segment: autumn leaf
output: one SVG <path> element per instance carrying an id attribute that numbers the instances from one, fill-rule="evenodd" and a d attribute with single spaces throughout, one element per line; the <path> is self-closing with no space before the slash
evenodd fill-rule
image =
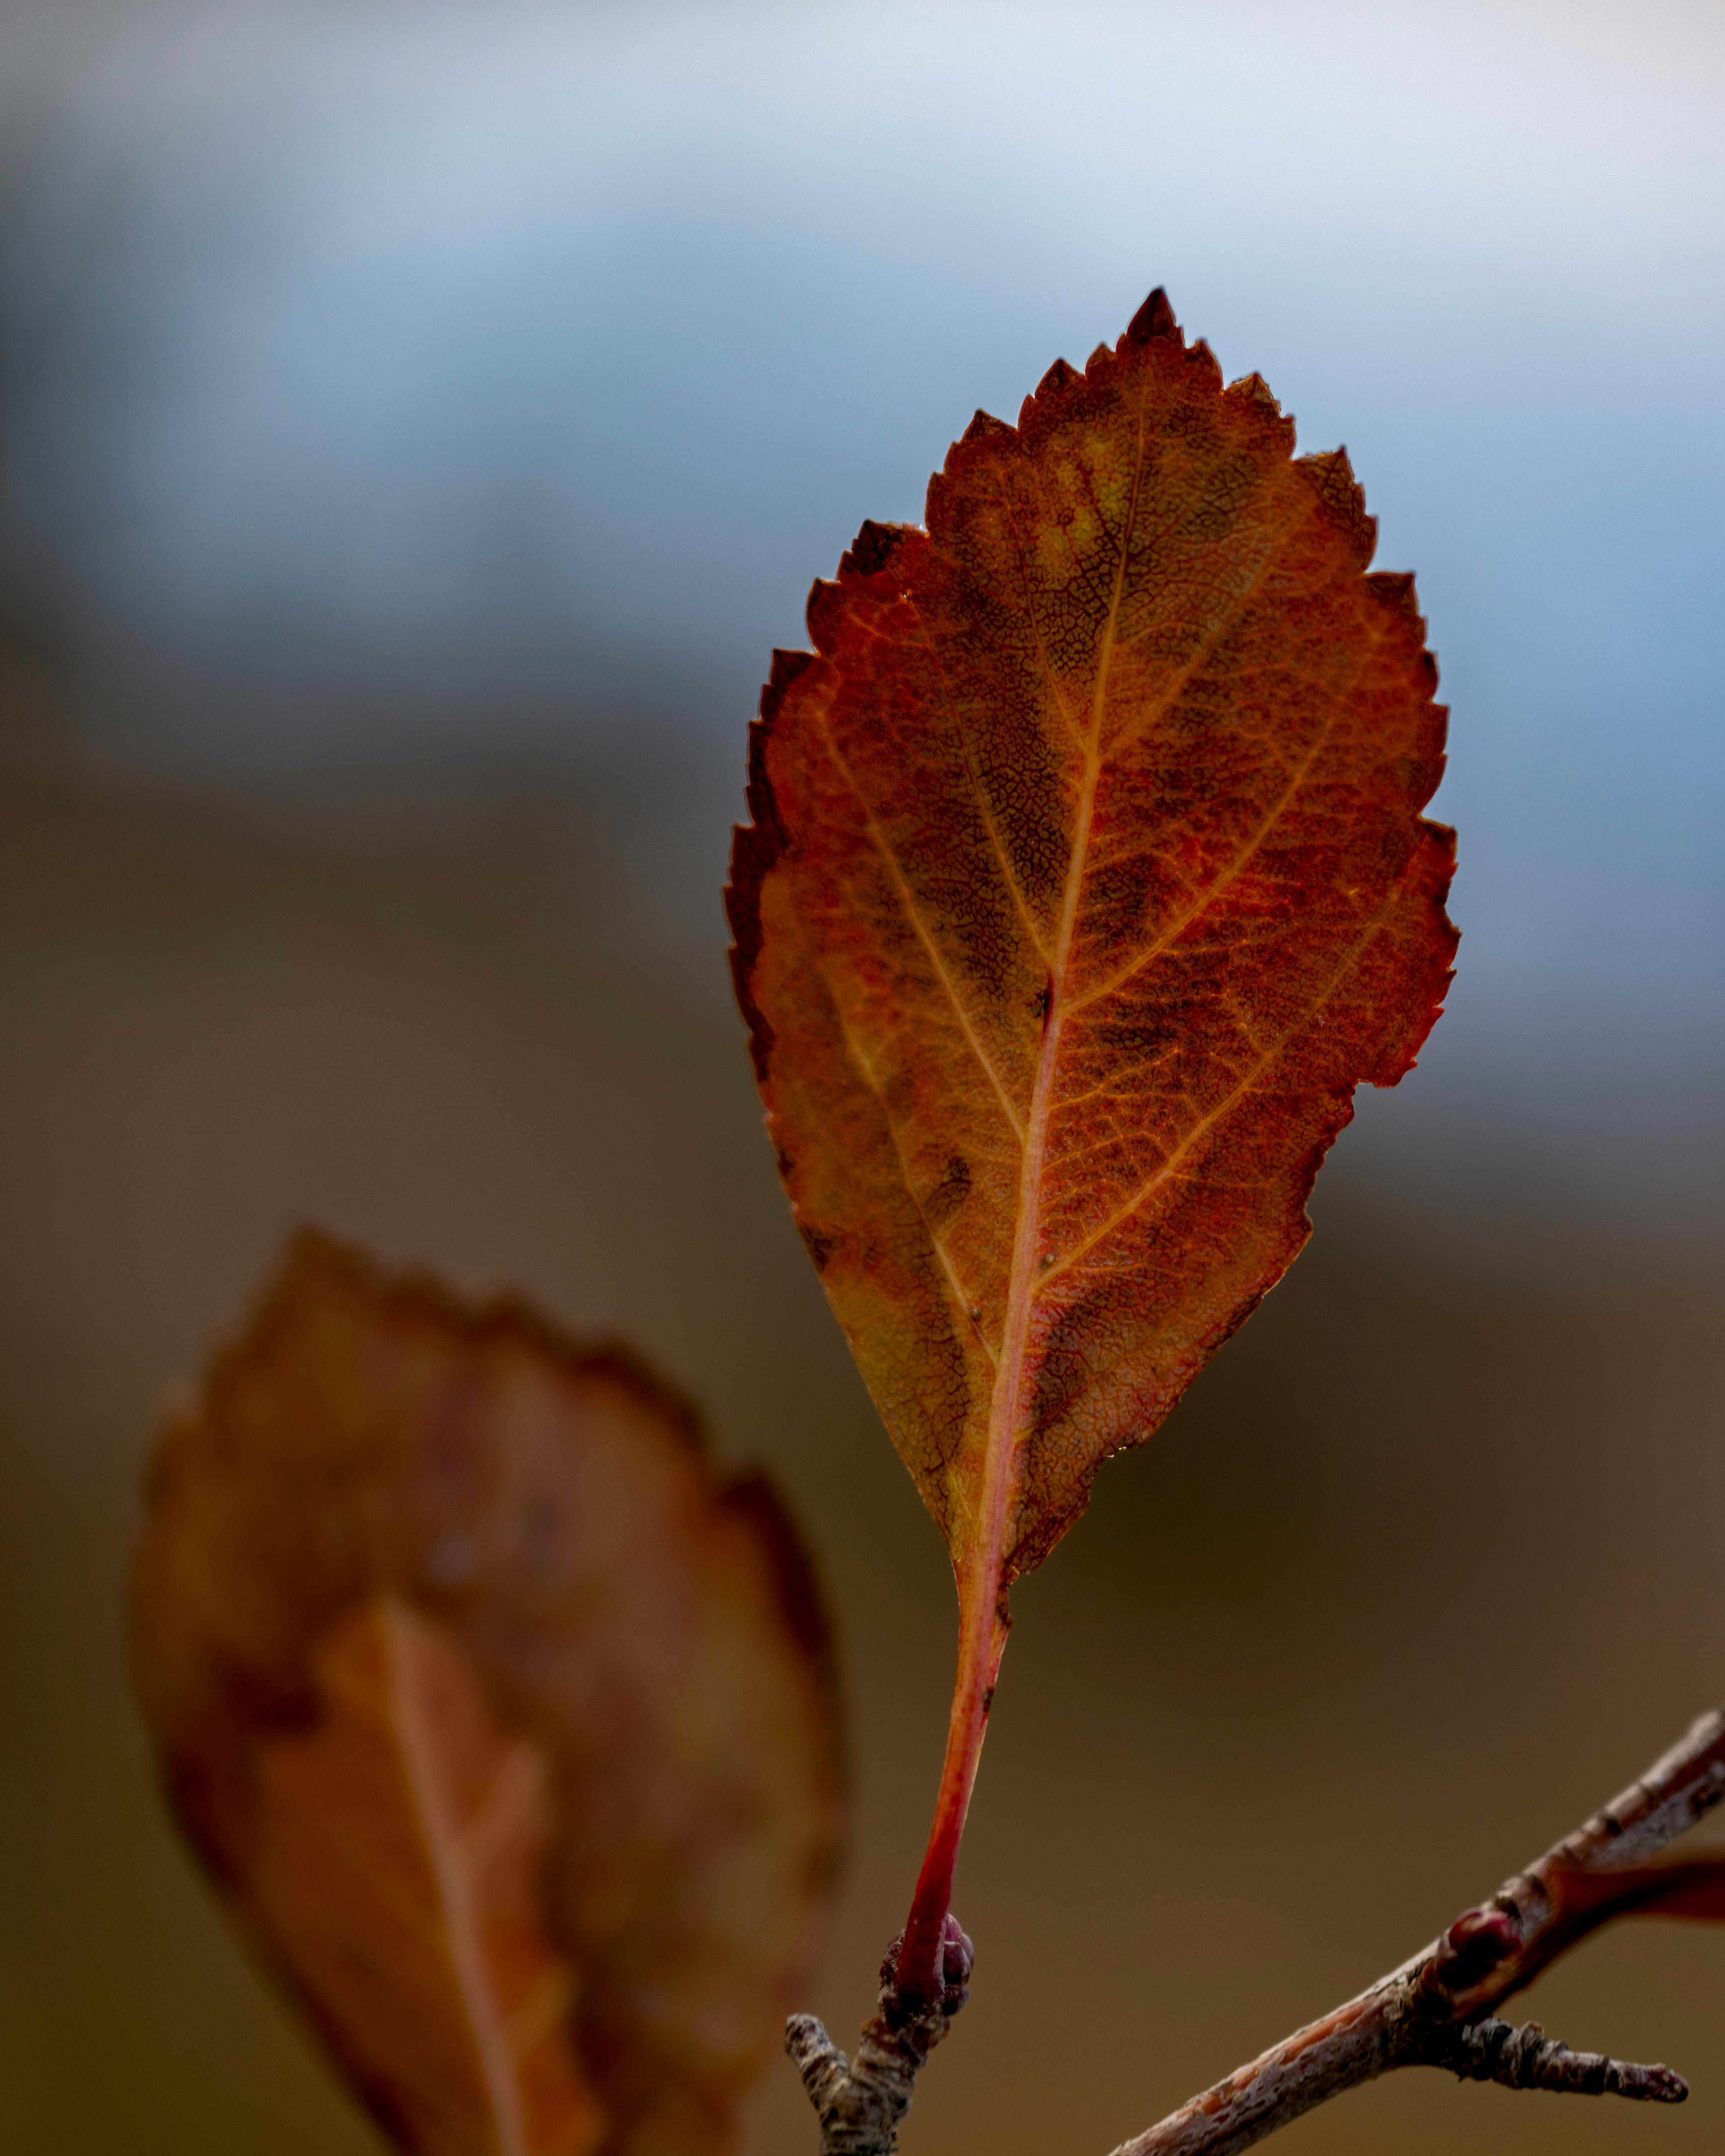
<path id="1" fill-rule="evenodd" d="M 1361 1080 L 1390 1086 L 1408 1070 L 1440 1005 L 1456 938 L 1444 914 L 1453 835 L 1419 816 L 1441 776 L 1444 718 L 1409 578 L 1368 572 L 1375 531 L 1343 454 L 1295 459 L 1293 427 L 1256 375 L 1226 388 L 1205 345 L 1187 346 L 1160 292 L 1081 374 L 1057 362 L 1011 428 L 981 413 L 929 486 L 926 529 L 870 524 L 807 608 L 814 653 L 778 653 L 751 743 L 750 827 L 737 833 L 729 894 L 734 973 L 783 1177 L 801 1230 L 877 1405 L 951 1551 L 961 1598 L 960 1668 L 942 1797 L 904 1958 L 915 1983 L 930 1984 L 954 1856 L 1006 1630 L 1006 1589 L 1045 1557 L 1084 1508 L 1100 1461 L 1151 1434 L 1208 1358 L 1281 1276 L 1309 1233 L 1304 1201 Z"/>
<path id="2" fill-rule="evenodd" d="M 441 1626 L 394 1597 L 380 1595 L 339 1622 L 312 1658 L 320 1712 L 310 1732 L 264 1741 L 259 1748 L 254 1907 L 324 2030 L 381 2115 L 396 2123 L 407 2145 L 440 2156 L 495 2147 L 502 2156 L 585 2156 L 603 2139 L 604 2122 L 567 2041 L 573 1981 L 545 1935 L 541 1878 L 552 1830 L 544 1755 L 531 1743 L 501 1734 L 471 1660 Z"/>
<path id="3" fill-rule="evenodd" d="M 406 2148 L 444 2156 L 540 2156 L 562 2113 L 541 2088 L 589 2088 L 606 2156 L 692 2156 L 735 2143 L 737 2102 L 771 2051 L 809 1969 L 829 1906 L 842 1818 L 836 1712 L 827 1637 L 801 1548 L 764 1481 L 717 1478 L 690 1412 L 619 1351 L 574 1348 L 517 1303 L 468 1309 L 422 1278 L 392 1279 L 321 1237 L 300 1238 L 244 1337 L 215 1359 L 198 1405 L 166 1434 L 156 1458 L 132 1604 L 135 1673 L 178 1815 L 253 1936 L 307 2001 L 337 2054 Z M 393 1928 L 343 1940 L 339 1881 L 379 1838 L 393 1839 Z M 399 2029 L 359 2030 L 352 1951 L 382 1956 L 403 2015 Z M 512 2141 L 496 2061 L 518 2059 L 521 2133 Z M 440 2030 L 459 2030 L 468 2065 L 455 2077 Z M 537 2016 L 563 1981 L 567 2001 L 542 2034 Z M 483 2083 L 484 2115 L 463 2106 Z"/>

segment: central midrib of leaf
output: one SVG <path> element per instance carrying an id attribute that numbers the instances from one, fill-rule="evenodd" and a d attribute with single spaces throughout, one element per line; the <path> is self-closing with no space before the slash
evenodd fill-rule
<path id="1" fill-rule="evenodd" d="M 1026 1125 L 1013 1124 L 1022 1148 L 1023 1164 L 1001 1349 L 989 1353 L 999 1373 L 991 1402 L 984 1519 L 1003 1528 L 1011 1474 L 996 1477 L 997 1462 L 1009 1469 L 1018 1435 L 1018 1414 L 1030 1314 L 1045 1288 L 1133 1214 L 1209 1129 L 1234 1107 L 1287 1044 L 1286 1033 L 1267 1045 L 1222 1101 L 1194 1123 L 1158 1167 L 1105 1221 L 1041 1270 L 1034 1264 L 1046 1141 L 1064 1024 L 1069 1015 L 1117 992 L 1173 945 L 1212 906 L 1257 855 L 1305 784 L 1332 736 L 1333 719 L 1318 732 L 1245 845 L 1158 934 L 1106 978 L 1069 999 L 1065 984 L 1086 869 L 1096 790 L 1102 767 L 1101 728 L 1143 469 L 1142 406 L 1132 493 L 1099 657 L 1088 732 L 1079 739 L 1086 765 L 1055 951 L 1049 963 L 1049 1009 Z M 1231 621 L 1255 598 L 1271 565 L 1317 511 L 1317 500 L 1281 534 L 1224 623 L 1217 624 L 1180 673 L 1176 691 L 1208 658 Z M 1366 923 L 1301 1023 L 1327 999 L 1394 901 L 1393 893 Z M 1154 713 L 1114 745 L 1115 752 L 1153 723 Z M 1167 709 L 1173 695 L 1166 690 L 1157 699 L 1157 713 Z"/>
<path id="2" fill-rule="evenodd" d="M 1098 653 L 1078 809 L 1063 891 L 1060 923 L 1050 967 L 1044 1026 L 1023 1145 L 1019 1194 L 1002 1339 L 990 1404 L 982 1507 L 983 1594 L 989 1601 L 997 1600 L 1022 1409 L 1025 1358 L 1035 1286 L 1043 1169 L 1066 1007 L 1065 984 L 1085 874 L 1096 790 L 1101 767 L 1101 726 L 1144 467 L 1144 391 L 1141 388 L 1137 417 L 1137 434 L 1130 492 L 1119 541 L 1118 557 Z"/>
<path id="3" fill-rule="evenodd" d="M 406 1666 L 411 1647 L 404 1620 L 396 1605 L 385 1604 L 383 1618 L 387 1657 L 388 1711 L 398 1732 L 411 1799 L 418 1818 L 445 1922 L 445 1938 L 452 1971 L 475 2044 L 501 2156 L 531 2156 L 507 2019 L 489 1962 L 483 1938 L 475 1852 L 453 1815 L 445 1780 L 436 1763 L 437 1743 L 422 1687 L 415 1688 Z M 506 1756 L 491 1787 L 493 1801 L 506 1794 L 501 1786 L 511 1764 Z"/>
<path id="4" fill-rule="evenodd" d="M 1005 1613 L 1000 1605 L 1006 1527 L 1013 1496 L 1030 1316 L 1034 1296 L 1043 1168 L 1058 1064 L 1068 973 L 1100 772 L 1101 722 L 1143 468 L 1143 398 L 1141 392 L 1133 476 L 1107 613 L 1100 641 L 1073 842 L 1066 868 L 1058 934 L 1050 966 L 1044 1024 L 1029 1113 L 1023 1131 L 1019 1193 L 1001 1344 L 991 1394 L 977 1542 L 968 1552 L 955 1540 L 961 1608 L 959 1657 L 942 1783 L 929 1843 L 906 1930 L 901 1972 L 914 1992 L 930 1994 L 938 1981 L 942 1928 L 950 1905 L 957 1850 L 985 1731 L 992 1690 L 1005 1640 Z"/>

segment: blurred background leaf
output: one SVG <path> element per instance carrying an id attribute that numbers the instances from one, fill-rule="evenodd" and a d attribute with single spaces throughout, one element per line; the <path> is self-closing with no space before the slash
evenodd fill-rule
<path id="1" fill-rule="evenodd" d="M 718 2156 L 737 2144 L 740 2101 L 772 2058 L 826 1935 L 843 1835 L 843 1771 L 832 1645 L 805 1551 L 770 1484 L 757 1474 L 722 1481 L 689 1408 L 624 1349 L 573 1343 L 517 1300 L 464 1305 L 423 1273 L 387 1275 L 352 1248 L 308 1232 L 295 1237 L 244 1331 L 211 1360 L 197 1405 L 170 1423 L 153 1457 L 132 1595 L 132 1669 L 175 1812 L 234 1912 L 404 2149 L 425 2156 Z"/>

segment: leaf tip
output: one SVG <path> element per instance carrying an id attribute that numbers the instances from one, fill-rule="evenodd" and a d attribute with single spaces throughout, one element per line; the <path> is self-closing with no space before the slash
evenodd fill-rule
<path id="1" fill-rule="evenodd" d="M 1364 492 L 1355 476 L 1345 444 L 1332 451 L 1312 453 L 1296 459 L 1294 468 L 1307 479 L 1336 526 L 1351 540 L 1362 569 L 1369 561 L 1376 543 L 1377 520 L 1366 511 Z"/>
<path id="2" fill-rule="evenodd" d="M 1153 290 L 1127 326 L 1126 338 L 1129 343 L 1142 345 L 1161 338 L 1184 341 L 1164 288 L 1158 286 Z"/>
<path id="3" fill-rule="evenodd" d="M 978 407 L 962 438 L 961 443 L 968 443 L 1011 434 L 1014 430 L 1009 424 Z"/>
<path id="4" fill-rule="evenodd" d="M 1250 405 L 1267 417 L 1279 418 L 1282 417 L 1280 403 L 1261 375 L 1254 371 L 1228 385 L 1225 395 Z"/>
<path id="5" fill-rule="evenodd" d="M 920 528 L 913 525 L 879 521 L 865 518 L 850 548 L 841 559 L 839 573 L 841 580 L 848 575 L 870 576 L 890 568 L 905 541 L 915 536 Z"/>
<path id="6" fill-rule="evenodd" d="M 836 643 L 839 621 L 845 608 L 841 584 L 835 579 L 817 578 L 811 585 L 805 605 L 805 622 L 811 641 L 818 654 L 829 654 Z M 841 577 L 845 567 L 841 562 Z"/>
<path id="7" fill-rule="evenodd" d="M 776 648 L 773 653 L 768 679 L 762 690 L 759 709 L 760 720 L 770 722 L 789 686 L 813 660 L 814 654 L 807 651 Z"/>

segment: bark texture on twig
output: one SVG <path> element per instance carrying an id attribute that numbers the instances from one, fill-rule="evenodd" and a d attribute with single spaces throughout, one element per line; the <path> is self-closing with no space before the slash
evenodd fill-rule
<path id="1" fill-rule="evenodd" d="M 1610 2093 L 1635 2099 L 1671 2102 L 1683 2101 L 1688 2091 L 1681 2077 L 1666 2066 L 1625 2064 L 1601 2054 L 1574 2052 L 1561 2041 L 1547 2038 L 1538 2023 L 1514 2025 L 1496 2018 L 1467 2025 L 1457 2033 L 1450 2051 L 1430 2061 L 1453 2070 L 1460 2078 L 1491 2082 L 1509 2087 L 1595 2095 Z"/>
<path id="2" fill-rule="evenodd" d="M 1518 2029 L 1497 2017 L 1497 2009 L 1590 1931 L 1615 1917 L 1640 1912 L 1712 1919 L 1725 1914 L 1725 1858 L 1656 1865 L 1650 1861 L 1725 1798 L 1725 1712 L 1701 1717 L 1683 1739 L 1609 1806 L 1503 1886 L 1491 1901 L 1461 1915 L 1437 1941 L 1358 1997 L 1301 2030 L 1115 2151 L 1113 2156 L 1232 2156 L 1332 2097 L 1395 2068 L 1423 2064 L 1512 2087 L 1670 2102 L 1683 2101 L 1687 2086 L 1671 2069 L 1572 2052 L 1531 2024 Z"/>
<path id="3" fill-rule="evenodd" d="M 793 2015 L 786 2025 L 786 2051 L 798 2068 L 820 2122 L 822 2156 L 894 2156 L 899 2126 L 909 2107 L 917 2074 L 967 1999 L 974 1949 L 955 1918 L 947 1915 L 942 1941 L 942 1993 L 933 2002 L 907 1998 L 898 1989 L 898 1957 L 904 1934 L 895 1939 L 883 1963 L 878 2010 L 862 2030 L 855 2056 L 849 2059 L 832 2042 L 820 2020 L 809 2014 Z"/>

